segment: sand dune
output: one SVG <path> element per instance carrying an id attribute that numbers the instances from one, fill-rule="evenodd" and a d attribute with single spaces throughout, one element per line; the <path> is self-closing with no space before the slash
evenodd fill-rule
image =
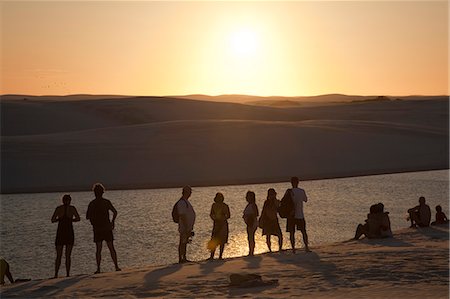
<path id="1" fill-rule="evenodd" d="M 298 297 L 305 298 L 449 298 L 449 275 L 448 271 L 449 257 L 448 225 L 419 229 L 406 229 L 394 233 L 394 238 L 389 239 L 350 241 L 321 246 L 313 249 L 311 253 L 300 252 L 294 255 L 290 252 L 266 254 L 250 257 L 233 258 L 222 261 L 204 262 L 162 267 L 145 267 L 138 269 L 124 269 L 120 272 L 91 275 L 87 274 L 72 277 L 47 280 L 38 280 L 2 287 L 0 294 L 2 298 L 75 298 L 98 297 L 143 298 L 153 297 L 176 298 L 251 298 L 255 297 L 274 298 Z M 261 275 L 264 280 L 277 279 L 279 284 L 246 288 L 229 287 L 229 276 L 233 273 L 253 273 Z"/>
<path id="2" fill-rule="evenodd" d="M 179 186 L 188 183 L 194 185 L 211 185 L 282 181 L 296 173 L 304 179 L 448 168 L 448 101 L 411 101 L 343 104 L 331 106 L 283 109 L 236 104 L 160 98 L 128 98 L 116 99 L 47 102 L 34 100 L 24 101 L 2 101 L 2 153 L 1 184 L 2 192 L 25 192 L 87 190 L 93 182 L 102 181 L 110 188 L 141 188 Z"/>

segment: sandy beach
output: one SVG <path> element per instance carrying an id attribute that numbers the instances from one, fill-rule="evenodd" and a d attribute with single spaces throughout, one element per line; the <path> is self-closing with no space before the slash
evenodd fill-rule
<path id="1" fill-rule="evenodd" d="M 282 182 L 294 174 L 303 180 L 438 169 L 448 169 L 448 97 L 420 98 L 400 100 L 364 101 L 318 104 L 313 107 L 299 107 L 281 108 L 264 106 L 159 97 L 102 98 L 92 96 L 50 97 L 3 96 L 1 103 L 2 118 L 1 139 L 2 164 L 1 171 L 1 193 L 67 191 L 88 191 L 94 182 L 101 181 L 110 189 L 123 189 L 177 187 L 187 184 L 198 186 L 276 182 Z"/>
<path id="2" fill-rule="evenodd" d="M 169 265 L 164 267 L 148 267 L 144 265 L 138 269 L 124 269 L 120 272 L 81 275 L 68 278 L 38 280 L 12 285 L 6 284 L 1 290 L 1 298 L 96 298 L 103 297 L 138 298 L 158 297 L 167 298 L 285 298 L 289 297 L 316 298 L 449 298 L 449 229 L 447 225 L 416 229 L 407 228 L 394 232 L 394 238 L 373 240 L 346 241 L 312 248 L 313 252 L 307 253 L 300 250 L 294 255 L 291 251 L 268 253 L 251 257 L 244 257 L 195 263 Z M 262 275 L 263 281 L 278 280 L 278 283 L 263 286 L 245 287 L 233 287 L 229 285 L 229 276 L 234 273 L 252 273 Z"/>

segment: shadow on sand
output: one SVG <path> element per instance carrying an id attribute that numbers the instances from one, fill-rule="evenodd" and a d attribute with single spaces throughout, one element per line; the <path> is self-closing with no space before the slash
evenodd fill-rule
<path id="1" fill-rule="evenodd" d="M 70 287 L 73 285 L 89 276 L 90 275 L 79 275 L 67 278 L 62 278 L 46 280 L 34 280 L 29 282 L 14 284 L 12 285 L 1 293 L 1 298 L 21 298 L 40 297 L 44 298 L 49 297 L 56 297 L 60 294 L 64 292 L 66 288 Z M 56 282 L 55 284 L 49 285 L 43 285 L 39 287 L 40 284 L 48 282 Z M 36 287 L 36 288 L 29 293 L 29 289 Z"/>

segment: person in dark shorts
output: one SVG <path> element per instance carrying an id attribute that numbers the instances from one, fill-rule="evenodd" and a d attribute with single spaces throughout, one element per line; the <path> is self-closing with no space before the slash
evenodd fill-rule
<path id="1" fill-rule="evenodd" d="M 80 217 L 75 207 L 70 205 L 71 201 L 71 197 L 69 194 L 65 194 L 62 198 L 63 205 L 58 206 L 55 210 L 51 219 L 52 223 L 58 222 L 58 226 L 57 231 L 55 242 L 56 252 L 55 267 L 55 271 L 54 278 L 57 278 L 61 262 L 63 248 L 65 245 L 65 257 L 66 275 L 68 278 L 70 274 L 71 260 L 71 254 L 74 243 L 74 235 L 73 222 L 77 222 L 80 221 Z"/>
<path id="2" fill-rule="evenodd" d="M 303 202 L 307 202 L 306 192 L 302 189 L 298 187 L 299 181 L 299 177 L 292 177 L 291 180 L 292 187 L 291 192 L 292 200 L 294 204 L 294 209 L 291 214 L 287 219 L 286 231 L 290 233 L 290 240 L 293 252 L 294 253 L 296 252 L 295 243 L 295 232 L 296 228 L 302 232 L 303 239 L 305 246 L 305 251 L 310 252 L 308 245 L 308 236 L 306 230 L 306 224 L 303 211 Z"/>
<path id="3" fill-rule="evenodd" d="M 116 271 L 120 271 L 121 270 L 118 265 L 116 251 L 113 242 L 113 231 L 115 224 L 115 220 L 117 216 L 117 211 L 108 199 L 103 198 L 103 194 L 105 190 L 104 186 L 97 182 L 93 187 L 93 191 L 95 195 L 95 199 L 90 202 L 88 208 L 86 215 L 86 219 L 90 220 L 93 227 L 94 237 L 94 241 L 96 244 L 96 253 L 97 271 L 94 273 L 100 273 L 102 242 L 105 241 L 109 249 Z M 109 219 L 109 212 L 110 210 L 113 214 L 112 220 Z"/>

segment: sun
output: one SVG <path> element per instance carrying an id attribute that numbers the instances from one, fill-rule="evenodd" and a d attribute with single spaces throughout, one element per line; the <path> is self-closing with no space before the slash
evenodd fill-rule
<path id="1" fill-rule="evenodd" d="M 230 34 L 229 39 L 229 46 L 231 51 L 233 55 L 240 56 L 248 56 L 256 54 L 259 49 L 260 43 L 258 33 L 250 28 L 241 28 L 234 31 Z"/>

